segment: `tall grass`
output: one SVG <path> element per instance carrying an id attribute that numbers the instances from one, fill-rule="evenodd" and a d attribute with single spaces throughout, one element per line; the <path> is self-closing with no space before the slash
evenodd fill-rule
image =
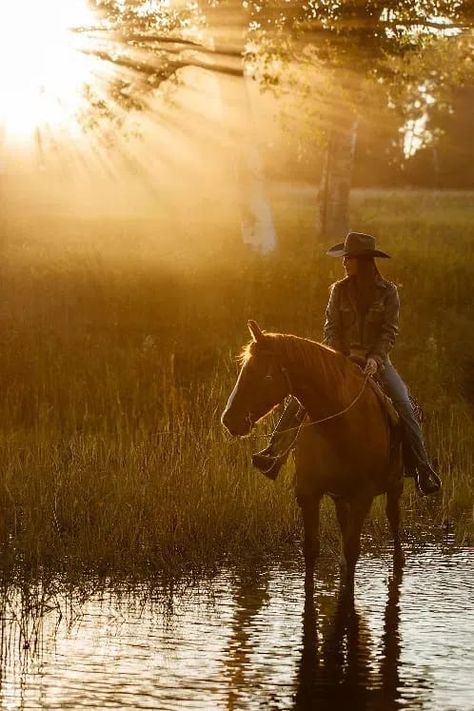
<path id="1" fill-rule="evenodd" d="M 307 195 L 291 199 L 275 194 L 275 210 L 282 246 L 277 256 L 257 257 L 242 248 L 224 219 L 204 236 L 193 222 L 171 240 L 187 247 L 186 255 L 160 252 L 153 242 L 154 230 L 137 222 L 130 225 L 131 239 L 113 238 L 119 227 L 109 222 L 36 221 L 32 238 L 26 221 L 8 223 L 2 271 L 0 366 L 0 537 L 2 566 L 147 571 L 195 567 L 283 549 L 295 553 L 301 528 L 293 496 L 290 464 L 275 486 L 249 466 L 249 454 L 265 440 L 231 441 L 223 432 L 218 419 L 236 375 L 234 356 L 247 337 L 246 319 L 255 317 L 264 328 L 319 338 L 329 283 L 340 275 L 338 263 L 325 256 L 314 235 L 315 208 Z M 407 524 L 412 533 L 422 519 L 422 534 L 455 530 L 459 541 L 472 542 L 472 468 L 474 357 L 472 325 L 474 209 L 471 195 L 359 192 L 353 198 L 354 226 L 373 231 L 394 258 L 386 267 L 386 274 L 399 283 L 403 304 L 402 332 L 393 358 L 426 409 L 426 438 L 432 455 L 437 457 L 444 483 L 443 494 L 437 502 L 418 500 L 408 482 L 405 504 Z M 379 535 L 383 524 L 383 506 L 376 504 L 369 527 Z M 326 506 L 323 524 L 331 546 L 336 538 L 331 512 Z"/>

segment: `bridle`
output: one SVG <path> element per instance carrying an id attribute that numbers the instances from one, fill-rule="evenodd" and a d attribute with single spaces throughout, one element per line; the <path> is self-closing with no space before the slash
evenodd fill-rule
<path id="1" fill-rule="evenodd" d="M 342 416 L 348 412 L 354 407 L 361 397 L 365 390 L 365 388 L 370 377 L 368 374 L 365 374 L 361 389 L 349 404 L 343 409 L 337 412 L 319 419 L 299 423 L 297 426 L 278 431 L 281 434 L 294 431 L 297 432 L 290 448 L 292 447 L 301 429 L 311 426 L 318 425 L 333 420 Z M 303 406 L 297 396 L 295 395 L 293 386 L 287 368 L 277 361 L 277 363 L 279 370 L 282 374 L 288 386 L 288 394 L 295 398 L 300 404 L 303 408 Z M 271 437 L 271 435 L 264 435 L 267 437 Z M 273 377 L 268 375 L 264 377 Z"/>

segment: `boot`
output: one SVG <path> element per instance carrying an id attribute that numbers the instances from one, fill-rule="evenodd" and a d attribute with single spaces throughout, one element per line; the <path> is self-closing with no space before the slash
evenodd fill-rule
<path id="1" fill-rule="evenodd" d="M 415 421 L 407 421 L 406 414 L 403 410 L 398 410 L 401 417 L 403 462 L 405 470 L 405 476 L 409 476 L 414 477 L 416 487 L 419 493 L 423 495 L 428 495 L 439 491 L 441 487 L 441 479 L 437 473 L 430 464 L 428 456 L 419 424 Z"/>
<path id="2" fill-rule="evenodd" d="M 416 486 L 419 492 L 423 495 L 427 495 L 438 492 L 441 488 L 441 480 L 439 476 L 427 461 L 417 465 L 415 480 Z"/>
<path id="3" fill-rule="evenodd" d="M 271 436 L 270 441 L 267 447 L 261 451 L 252 455 L 252 462 L 255 467 L 271 480 L 275 480 L 281 468 L 286 461 L 289 453 L 297 438 L 299 426 L 305 417 L 306 413 L 297 400 L 291 397 L 274 431 Z"/>

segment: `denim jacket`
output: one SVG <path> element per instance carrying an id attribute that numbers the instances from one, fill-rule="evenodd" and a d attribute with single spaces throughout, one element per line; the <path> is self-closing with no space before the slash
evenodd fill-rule
<path id="1" fill-rule="evenodd" d="M 358 307 L 353 282 L 349 276 L 332 285 L 328 304 L 326 310 L 326 317 L 324 327 L 324 343 L 329 346 L 348 355 L 354 355 L 364 358 L 373 357 L 381 367 L 387 362 L 389 352 L 393 346 L 399 331 L 399 297 L 396 285 L 381 278 L 377 278 L 375 296 L 364 316 Z"/>

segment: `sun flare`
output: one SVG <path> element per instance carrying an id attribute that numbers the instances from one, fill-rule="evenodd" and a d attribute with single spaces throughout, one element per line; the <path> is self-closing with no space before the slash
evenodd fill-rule
<path id="1" fill-rule="evenodd" d="M 93 16 L 85 0 L 12 0 L 0 3 L 0 127 L 6 137 L 24 141 L 41 129 L 51 129 L 70 128 L 83 101 L 83 88 L 91 74 L 91 59 L 80 51 L 81 34 L 74 30 L 93 24 Z"/>

